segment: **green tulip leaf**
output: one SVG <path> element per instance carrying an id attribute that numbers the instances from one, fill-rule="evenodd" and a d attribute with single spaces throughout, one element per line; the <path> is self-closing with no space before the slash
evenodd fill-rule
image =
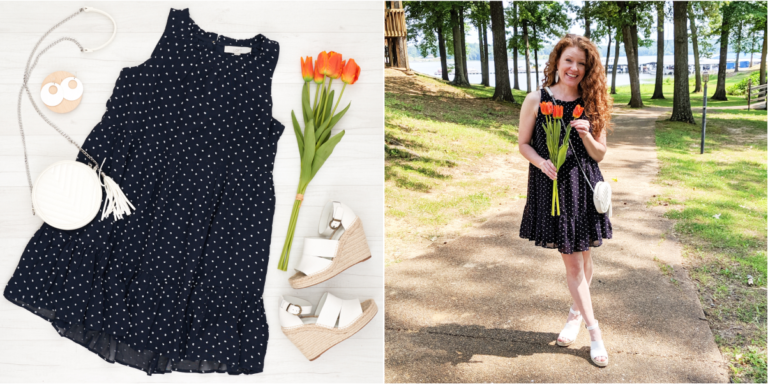
<path id="1" fill-rule="evenodd" d="M 291 115 L 295 134 L 295 137 L 296 135 L 300 156 L 303 152 L 304 141 L 300 126 L 295 116 L 295 113 L 292 111 Z"/>
<path id="2" fill-rule="evenodd" d="M 327 159 L 332 153 L 335 147 L 340 141 L 346 132 L 343 130 L 332 137 L 318 149 L 313 163 L 311 173 L 310 180 L 314 177 L 319 170 Z"/>
<path id="3" fill-rule="evenodd" d="M 302 154 L 300 178 L 300 184 L 308 184 L 311 179 L 309 176 L 312 170 L 312 166 L 315 155 L 315 143 L 314 124 L 314 120 L 309 120 L 305 128 L 304 143 L 304 150 Z"/>
<path id="4" fill-rule="evenodd" d="M 329 131 L 333 128 L 344 115 L 351 105 L 351 101 L 343 110 L 331 118 L 328 128 Z"/>
<path id="5" fill-rule="evenodd" d="M 324 113 L 322 118 L 323 122 L 330 121 L 331 119 L 330 115 L 332 107 L 335 91 L 331 90 L 329 95 L 325 102 L 325 108 Z"/>
<path id="6" fill-rule="evenodd" d="M 565 145 L 560 148 L 558 155 L 557 164 L 556 166 L 558 170 L 559 170 L 562 165 L 565 161 L 568 147 L 569 146 Z"/>
<path id="7" fill-rule="evenodd" d="M 304 120 L 305 125 L 311 117 L 312 108 L 311 108 L 309 92 L 309 83 L 305 81 L 302 91 L 302 108 Z"/>

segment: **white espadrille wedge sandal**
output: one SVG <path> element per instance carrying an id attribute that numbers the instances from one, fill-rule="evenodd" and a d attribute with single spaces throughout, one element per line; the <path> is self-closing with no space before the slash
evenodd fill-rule
<path id="1" fill-rule="evenodd" d="M 343 300 L 327 292 L 322 295 L 313 314 L 311 302 L 300 298 L 291 296 L 281 296 L 280 301 L 279 317 L 282 331 L 295 346 L 311 361 L 316 359 L 330 348 L 347 339 L 360 330 L 373 319 L 378 309 L 373 299 L 366 300 L 361 303 L 359 299 Z"/>
<path id="2" fill-rule="evenodd" d="M 602 340 L 598 341 L 591 341 L 590 348 L 590 353 L 591 359 L 597 366 L 604 367 L 608 365 L 608 356 L 607 351 Z M 596 319 L 593 326 L 586 326 L 587 330 L 599 329 L 598 322 Z M 606 360 L 601 362 L 595 359 L 595 358 L 600 356 L 605 356 Z"/>
<path id="3" fill-rule="evenodd" d="M 574 311 L 571 306 L 569 312 L 575 315 L 579 316 L 580 320 L 578 324 L 574 323 L 566 322 L 565 326 L 560 333 L 556 342 L 558 346 L 568 346 L 572 344 L 575 340 L 578 335 L 583 318 L 580 313 L 580 311 Z M 560 339 L 562 338 L 567 339 L 571 341 L 565 342 L 561 342 Z"/>
<path id="4" fill-rule="evenodd" d="M 293 268 L 298 272 L 288 280 L 291 286 L 296 289 L 304 288 L 318 284 L 327 280 L 356 264 L 371 258 L 371 253 L 361 221 L 347 205 L 337 201 L 329 201 L 323 209 L 318 229 L 320 234 L 329 238 L 305 238 L 302 258 L 298 266 Z"/>

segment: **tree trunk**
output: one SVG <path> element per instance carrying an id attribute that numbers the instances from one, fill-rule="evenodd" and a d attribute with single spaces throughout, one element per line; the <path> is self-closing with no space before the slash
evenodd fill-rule
<path id="1" fill-rule="evenodd" d="M 482 80 L 482 85 L 488 87 L 490 86 L 489 77 L 489 54 L 487 30 L 488 31 L 487 20 L 483 20 L 482 24 L 483 30 L 483 44 L 484 60 L 482 64 L 483 77 Z"/>
<path id="2" fill-rule="evenodd" d="M 530 62 L 530 52 L 528 36 L 527 21 L 523 21 L 523 34 L 525 49 L 525 60 L 526 70 L 527 88 L 527 92 L 530 93 L 531 91 L 531 85 Z"/>
<path id="3" fill-rule="evenodd" d="M 620 51 L 621 42 L 618 35 L 618 28 L 617 31 L 617 38 L 615 42 L 615 47 L 614 62 L 612 72 L 611 90 L 611 94 L 616 94 L 616 79 L 618 63 Z"/>
<path id="4" fill-rule="evenodd" d="M 692 2 L 688 2 L 688 12 L 690 20 L 690 24 L 692 45 L 694 61 L 695 71 L 695 87 L 692 93 L 702 92 L 702 83 L 701 74 L 699 53 L 698 46 L 698 37 L 697 28 L 695 22 L 695 16 L 693 12 Z"/>
<path id="5" fill-rule="evenodd" d="M 768 24 L 766 24 L 764 32 L 763 43 L 761 58 L 760 70 L 759 79 L 760 85 L 766 84 L 766 60 L 768 52 Z"/>
<path id="6" fill-rule="evenodd" d="M 465 38 L 465 28 L 464 13 L 464 9 L 465 8 L 461 7 L 459 13 L 460 17 L 461 37 L 462 57 L 463 63 L 464 75 L 468 82 L 469 75 L 468 74 L 467 56 L 467 52 Z"/>
<path id="7" fill-rule="evenodd" d="M 663 92 L 663 81 L 664 65 L 663 61 L 664 57 L 664 8 L 665 2 L 655 2 L 657 14 L 657 67 L 654 92 L 651 99 L 665 99 Z"/>
<path id="8" fill-rule="evenodd" d="M 611 41 L 612 35 L 610 34 L 610 30 L 609 28 L 608 35 L 608 46 L 606 52 L 606 60 L 604 68 L 605 68 L 606 76 L 607 77 L 608 75 L 607 70 L 608 72 L 608 68 L 610 56 Z"/>
<path id="9" fill-rule="evenodd" d="M 673 108 L 670 121 L 680 121 L 695 124 L 691 109 L 689 90 L 688 47 L 687 18 L 688 6 L 687 2 L 679 1 L 673 2 L 674 24 L 674 56 L 675 54 Z"/>
<path id="10" fill-rule="evenodd" d="M 633 108 L 642 108 L 643 106 L 640 91 L 638 64 L 637 16 L 636 4 L 620 1 L 617 4 L 621 11 L 631 16 L 630 24 L 626 24 L 622 26 L 622 30 L 630 79 L 631 97 L 628 105 Z"/>
<path id="11" fill-rule="evenodd" d="M 513 36 L 515 43 L 513 50 L 513 67 L 514 89 L 520 90 L 519 84 L 518 71 L 518 58 L 517 37 L 517 3 L 513 1 L 513 15 L 515 22 L 513 26 Z"/>
<path id="12" fill-rule="evenodd" d="M 535 71 L 536 77 L 536 84 L 537 84 L 536 88 L 539 89 L 540 85 L 539 74 L 538 50 L 538 41 L 537 32 L 535 24 L 533 25 L 532 26 L 534 35 L 534 39 L 537 43 L 536 47 L 534 49 L 534 56 L 536 72 Z"/>
<path id="13" fill-rule="evenodd" d="M 750 38 L 750 54 L 749 67 L 751 68 L 753 65 L 754 47 L 755 40 L 754 38 Z"/>
<path id="14" fill-rule="evenodd" d="M 585 0 L 584 4 L 583 11 L 585 26 L 584 38 L 585 37 L 589 39 L 591 34 L 590 29 L 590 23 L 589 10 L 590 2 Z"/>
<path id="15" fill-rule="evenodd" d="M 482 79 L 486 78 L 485 77 L 484 57 L 483 38 L 481 26 L 481 22 L 478 22 L 476 26 L 478 30 L 479 48 L 480 59 L 481 69 L 481 85 L 482 83 Z"/>
<path id="16" fill-rule="evenodd" d="M 445 40 L 443 35 L 442 26 L 437 27 L 438 41 L 439 51 L 441 62 L 442 79 L 448 81 L 449 81 L 448 73 L 447 58 Z"/>
<path id="17" fill-rule="evenodd" d="M 727 57 L 730 22 L 731 13 L 730 9 L 730 5 L 724 5 L 722 9 L 723 13 L 722 18 L 720 41 L 720 56 L 716 88 L 715 92 L 710 99 L 726 101 L 727 99 L 725 86 Z"/>
<path id="18" fill-rule="evenodd" d="M 502 1 L 490 1 L 491 25 L 493 36 L 494 62 L 495 70 L 495 90 L 492 99 L 498 101 L 506 101 L 513 102 L 515 101 L 510 88 L 506 38 L 506 31 L 504 23 L 504 10 Z"/>
<path id="19" fill-rule="evenodd" d="M 454 60 L 455 64 L 453 85 L 460 86 L 468 86 L 470 85 L 465 75 L 463 57 L 461 30 L 459 23 L 459 14 L 458 10 L 454 9 L 450 11 L 451 17 L 453 38 L 454 50 Z"/>
<path id="20" fill-rule="evenodd" d="M 739 72 L 739 59 L 740 53 L 743 49 L 742 44 L 742 37 L 743 21 L 741 21 L 739 25 L 735 48 L 736 48 L 736 53 L 735 72 Z"/>

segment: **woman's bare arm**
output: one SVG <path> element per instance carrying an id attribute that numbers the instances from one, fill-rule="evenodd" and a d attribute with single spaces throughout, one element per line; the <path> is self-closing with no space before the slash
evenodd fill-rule
<path id="1" fill-rule="evenodd" d="M 589 131 L 590 124 L 588 120 L 584 119 L 570 121 L 572 125 L 576 130 L 584 145 L 589 155 L 598 163 L 603 160 L 607 149 L 606 129 L 603 129 L 599 138 L 595 139 Z"/>
<path id="2" fill-rule="evenodd" d="M 538 111 L 540 99 L 540 92 L 531 92 L 526 97 L 521 108 L 520 115 L 520 119 L 518 137 L 519 151 L 525 158 L 549 177 L 553 180 L 557 180 L 557 171 L 553 163 L 549 159 L 545 159 L 538 155 L 534 148 L 529 144 L 532 136 Z"/>

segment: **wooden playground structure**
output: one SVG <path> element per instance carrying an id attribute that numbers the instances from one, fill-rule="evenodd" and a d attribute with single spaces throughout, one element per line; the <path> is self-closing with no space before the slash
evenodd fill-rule
<path id="1" fill-rule="evenodd" d="M 402 1 L 385 2 L 385 67 L 395 68 L 409 72 L 411 71 L 408 60 L 407 43 L 407 29 L 405 19 L 405 11 L 403 7 Z"/>

